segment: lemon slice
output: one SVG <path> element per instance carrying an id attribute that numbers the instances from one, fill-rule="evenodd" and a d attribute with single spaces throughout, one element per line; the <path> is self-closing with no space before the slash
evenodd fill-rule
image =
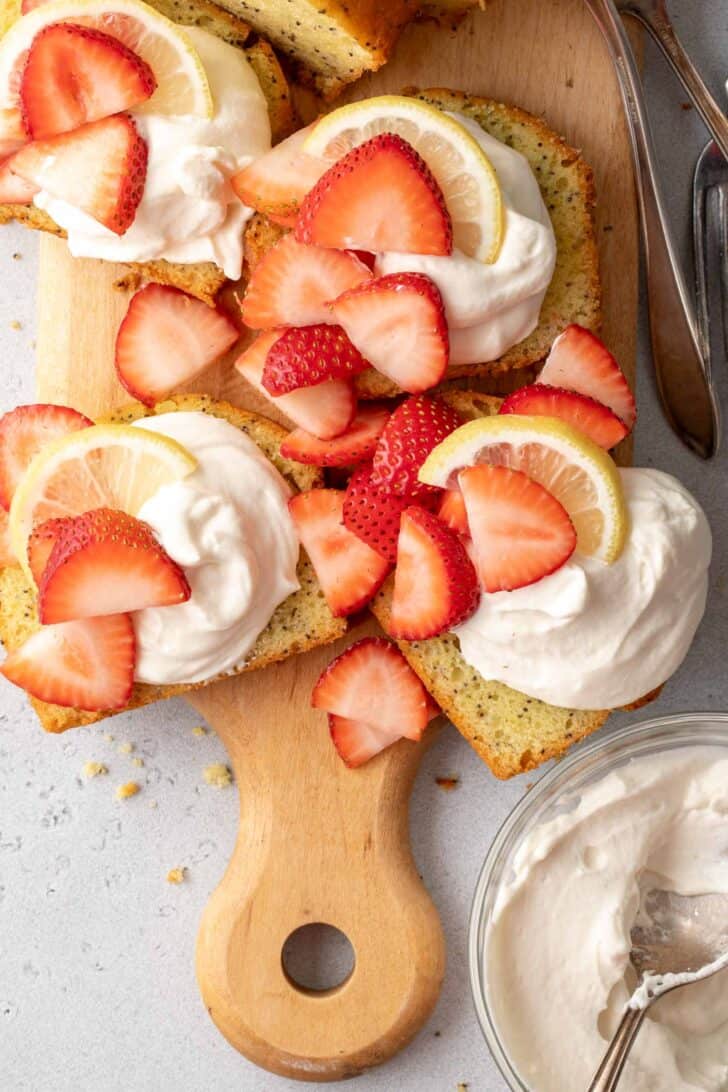
<path id="1" fill-rule="evenodd" d="M 136 515 L 143 503 L 162 486 L 186 477 L 196 468 L 197 462 L 190 452 L 177 442 L 158 433 L 127 425 L 98 425 L 60 437 L 47 445 L 35 456 L 21 480 L 12 499 L 9 518 L 9 534 L 13 551 L 28 575 L 27 542 L 33 528 L 46 519 L 80 514 L 93 509 L 107 506 Z"/>
<path id="2" fill-rule="evenodd" d="M 0 43 L 0 108 L 17 110 L 20 79 L 25 58 L 35 36 L 46 26 L 63 21 L 96 28 L 118 39 L 140 56 L 150 65 L 158 84 L 156 91 L 145 103 L 135 108 L 135 112 L 168 115 L 191 115 L 210 118 L 214 111 L 214 104 L 205 69 L 191 42 L 181 28 L 146 4 L 135 0 L 51 0 L 51 2 L 33 9 L 12 26 Z"/>
<path id="3" fill-rule="evenodd" d="M 502 244 L 504 229 L 504 209 L 499 182 L 492 164 L 476 139 L 458 122 L 441 111 L 419 100 L 401 96 L 388 95 L 368 99 L 342 107 L 323 117 L 317 122 L 303 146 L 305 153 L 335 162 L 354 147 L 383 132 L 396 133 L 416 149 L 430 168 L 442 191 L 452 220 L 454 245 L 467 255 L 488 263 L 495 262 Z"/>
<path id="4" fill-rule="evenodd" d="M 481 463 L 507 466 L 524 472 L 551 492 L 567 510 L 577 531 L 577 549 L 608 564 L 614 562 L 622 552 L 628 530 L 628 518 L 619 471 L 608 454 L 585 436 L 562 421 L 547 417 L 497 416 L 470 421 L 452 433 L 431 452 L 420 471 L 420 481 L 445 488 L 456 486 L 458 470 Z"/>

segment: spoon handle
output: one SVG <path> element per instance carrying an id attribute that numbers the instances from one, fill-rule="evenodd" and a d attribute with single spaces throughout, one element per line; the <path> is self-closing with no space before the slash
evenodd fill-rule
<path id="1" fill-rule="evenodd" d="M 629 1053 L 646 1012 L 646 1008 L 627 1008 L 594 1078 L 587 1092 L 612 1092 L 616 1089 Z"/>

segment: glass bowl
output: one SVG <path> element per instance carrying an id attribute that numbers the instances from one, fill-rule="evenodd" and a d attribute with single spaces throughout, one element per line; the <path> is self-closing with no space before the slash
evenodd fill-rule
<path id="1" fill-rule="evenodd" d="M 685 747 L 710 746 L 728 747 L 728 713 L 696 713 L 677 715 L 640 722 L 593 738 L 578 746 L 564 759 L 547 772 L 513 809 L 496 836 L 484 863 L 476 887 L 469 925 L 469 962 L 471 986 L 478 1019 L 490 1051 L 508 1087 L 514 1092 L 534 1092 L 519 1076 L 500 1037 L 488 1004 L 484 971 L 485 938 L 489 919 L 502 882 L 509 875 L 511 861 L 523 838 L 538 824 L 551 818 L 566 806 L 573 806 L 574 796 L 585 787 L 632 759 Z"/>

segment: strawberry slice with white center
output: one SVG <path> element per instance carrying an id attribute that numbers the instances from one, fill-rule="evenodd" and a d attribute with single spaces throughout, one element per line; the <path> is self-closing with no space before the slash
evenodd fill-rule
<path id="1" fill-rule="evenodd" d="M 28 182 L 15 173 L 12 168 L 13 156 L 11 156 L 0 163 L 0 204 L 30 205 L 39 189 L 36 185 Z"/>
<path id="2" fill-rule="evenodd" d="M 441 635 L 466 620 L 477 608 L 480 598 L 478 578 L 461 538 L 430 512 L 418 506 L 411 506 L 402 514 L 394 586 L 388 629 L 391 636 L 406 640 L 422 640 Z"/>
<path id="3" fill-rule="evenodd" d="M 442 192 L 427 164 L 413 147 L 395 133 L 382 133 L 359 145 L 331 166 L 303 200 L 294 232 L 299 241 L 324 247 L 363 250 L 375 253 L 390 251 L 421 254 L 448 255 L 452 252 L 452 225 Z"/>
<path id="4" fill-rule="evenodd" d="M 313 707 L 350 720 L 362 722 L 393 739 L 404 737 L 418 741 L 432 715 L 432 703 L 424 686 L 397 647 L 385 638 L 367 637 L 353 644 L 331 662 L 321 675 L 312 692 Z"/>
<path id="5" fill-rule="evenodd" d="M 47 404 L 32 404 L 17 407 L 0 418 L 0 505 L 8 510 L 16 488 L 32 460 L 44 446 L 63 435 L 92 426 L 94 422 L 84 415 L 69 407 Z"/>
<path id="6" fill-rule="evenodd" d="M 333 614 L 338 617 L 346 616 L 362 608 L 375 594 L 390 571 L 390 564 L 343 525 L 344 494 L 340 491 L 331 489 L 316 489 L 293 496 L 288 505 L 300 540 L 312 563 L 327 602 Z"/>
<path id="7" fill-rule="evenodd" d="M 17 565 L 18 561 L 13 551 L 10 541 L 9 531 L 8 514 L 3 508 L 0 508 L 0 569 Z"/>
<path id="8" fill-rule="evenodd" d="M 181 385 L 192 380 L 233 346 L 238 339 L 238 332 L 232 321 L 218 308 L 212 307 L 174 287 L 149 284 L 133 295 L 118 331 L 115 350 L 115 365 L 119 380 L 132 396 L 150 407 Z"/>
<path id="9" fill-rule="evenodd" d="M 255 265 L 242 302 L 242 319 L 249 328 L 260 330 L 283 326 L 304 326 L 335 321 L 329 303 L 344 292 L 372 278 L 370 270 L 354 255 L 340 251 L 305 245 L 297 241 L 292 234 L 287 234 Z"/>
<path id="10" fill-rule="evenodd" d="M 499 410 L 499 414 L 519 414 L 533 416 L 547 416 L 561 419 L 607 450 L 611 449 L 628 435 L 629 430 L 622 420 L 606 406 L 583 394 L 539 383 L 519 389 L 503 401 Z"/>
<path id="11" fill-rule="evenodd" d="M 125 708 L 132 694 L 136 653 L 134 627 L 127 613 L 43 627 L 28 638 L 24 644 L 9 654 L 0 670 L 7 679 L 40 701 L 89 711 L 109 711 Z"/>
<path id="12" fill-rule="evenodd" d="M 449 358 L 449 335 L 442 298 L 435 284 L 425 275 L 417 273 L 398 273 L 368 280 L 340 295 L 333 303 L 333 319 L 343 327 L 350 339 L 372 366 L 409 393 L 421 393 L 437 385 L 444 378 Z"/>
<path id="13" fill-rule="evenodd" d="M 603 343 L 590 331 L 576 324 L 570 324 L 555 340 L 538 379 L 539 383 L 569 390 L 585 395 L 606 406 L 631 430 L 634 425 L 637 413 L 634 397 L 618 363 Z"/>
<path id="14" fill-rule="evenodd" d="M 29 143 L 13 156 L 12 170 L 30 183 L 85 213 L 117 235 L 123 235 L 133 222 L 144 191 L 147 167 L 147 147 L 129 115 L 119 115 L 91 123 L 69 133 Z"/>
<path id="15" fill-rule="evenodd" d="M 388 747 L 404 737 L 399 729 L 384 730 L 360 720 L 340 716 L 330 713 L 328 716 L 330 736 L 340 757 L 349 768 L 357 768 Z"/>
<path id="16" fill-rule="evenodd" d="M 471 556 L 485 592 L 509 591 L 534 583 L 562 567 L 575 551 L 577 539 L 575 529 L 567 512 L 558 500 L 542 486 L 520 471 L 501 466 L 481 465 L 460 471 L 459 483 L 465 503 L 472 541 Z"/>
<path id="17" fill-rule="evenodd" d="M 465 504 L 463 496 L 459 489 L 451 489 L 445 491 L 442 497 L 440 505 L 437 511 L 438 518 L 444 522 L 449 528 L 464 537 L 469 537 L 470 534 Z"/>
<path id="18" fill-rule="evenodd" d="M 401 517 L 404 510 L 412 504 L 412 498 L 392 494 L 374 484 L 372 480 L 373 473 L 371 461 L 358 467 L 351 476 L 345 494 L 343 513 L 345 526 L 392 564 L 396 562 Z M 423 498 L 423 503 L 427 503 L 430 498 Z"/>
<path id="19" fill-rule="evenodd" d="M 289 434 L 281 445 L 281 456 L 306 464 L 322 467 L 349 467 L 370 459 L 374 453 L 378 439 L 389 417 L 390 411 L 387 406 L 376 403 L 369 403 L 360 407 L 354 419 L 346 432 L 332 440 L 323 441 L 302 429 L 298 429 Z"/>
<path id="20" fill-rule="evenodd" d="M 232 177 L 231 184 L 237 195 L 244 204 L 264 214 L 276 222 L 283 220 L 295 225 L 297 212 L 304 198 L 329 167 L 329 161 L 303 152 L 303 145 L 314 127 L 314 123 L 294 133 Z"/>
<path id="21" fill-rule="evenodd" d="M 182 603 L 190 598 L 190 587 L 182 570 L 166 553 L 148 525 L 124 512 L 101 508 L 70 518 L 67 524 L 59 529 L 39 586 L 39 615 L 43 625 Z"/>
<path id="22" fill-rule="evenodd" d="M 68 23 L 55 23 L 43 28 L 33 40 L 23 72 L 20 90 L 21 107 L 24 122 L 31 139 L 40 140 L 77 129 L 86 124 L 129 110 L 150 98 L 158 84 L 148 63 L 117 39 L 95 28 Z"/>
<path id="23" fill-rule="evenodd" d="M 437 397 L 414 396 L 401 403 L 393 412 L 382 433 L 374 456 L 372 481 L 376 485 L 390 492 L 403 496 L 418 497 L 436 492 L 435 488 L 419 481 L 419 471 L 429 454 L 448 436 L 465 422 L 457 411 Z"/>
<path id="24" fill-rule="evenodd" d="M 281 396 L 271 396 L 263 385 L 262 379 L 267 353 L 281 335 L 280 329 L 262 332 L 236 361 L 235 367 L 244 378 L 262 395 L 283 414 L 308 433 L 321 440 L 331 440 L 345 433 L 355 418 L 357 405 L 357 400 L 351 381 L 342 379 L 331 379 L 310 388 L 303 388 Z"/>
<path id="25" fill-rule="evenodd" d="M 352 378 L 367 369 L 369 365 L 349 339 L 341 327 L 333 324 L 317 324 L 303 327 L 294 327 L 284 330 L 268 352 L 262 378 L 263 385 L 270 394 L 277 396 L 304 387 L 310 387 L 332 378 Z"/>
<path id="26" fill-rule="evenodd" d="M 74 517 L 57 517 L 44 521 L 34 529 L 29 538 L 27 547 L 28 563 L 36 585 L 39 586 L 58 537 L 72 526 Z"/>

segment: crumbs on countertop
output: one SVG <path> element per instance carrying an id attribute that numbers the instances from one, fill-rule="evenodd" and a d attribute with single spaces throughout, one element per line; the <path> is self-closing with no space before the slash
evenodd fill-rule
<path id="1" fill-rule="evenodd" d="M 197 726 L 192 728 L 192 734 L 195 736 L 200 738 L 208 735 L 208 729 L 203 726 Z"/>
<path id="2" fill-rule="evenodd" d="M 203 775 L 205 783 L 216 788 L 221 789 L 231 786 L 233 782 L 233 778 L 231 770 L 225 765 L 221 763 L 215 763 L 205 767 L 203 771 Z"/>
<path id="3" fill-rule="evenodd" d="M 185 881 L 187 874 L 187 868 L 183 866 L 171 869 L 168 873 L 166 878 L 168 883 L 175 885 L 181 884 Z"/>
<path id="4" fill-rule="evenodd" d="M 17 261 L 18 260 L 22 259 L 22 254 L 19 252 L 14 252 L 12 255 L 12 259 Z"/>
<path id="5" fill-rule="evenodd" d="M 458 1082 L 456 1092 L 466 1092 L 469 1088 L 469 1084 L 466 1082 Z"/>
<path id="6" fill-rule="evenodd" d="M 88 760 L 82 768 L 82 773 L 85 778 L 90 779 L 108 774 L 108 768 L 104 763 Z"/>
<path id="7" fill-rule="evenodd" d="M 15 320 L 11 320 L 9 324 L 10 328 L 14 330 L 18 331 L 22 330 L 22 323 L 17 319 Z"/>
<path id="8" fill-rule="evenodd" d="M 141 786 L 137 782 L 131 781 L 117 787 L 115 791 L 115 798 L 120 801 L 128 799 L 138 794 L 141 790 Z"/>
<path id="9" fill-rule="evenodd" d="M 453 776 L 446 777 L 444 776 L 435 777 L 435 781 L 438 786 L 445 791 L 454 791 L 459 785 L 460 781 L 459 777 Z"/>
<path id="10" fill-rule="evenodd" d="M 113 743 L 115 738 L 112 734 L 108 733 L 105 733 L 103 737 L 104 740 L 108 743 Z"/>
<path id="11" fill-rule="evenodd" d="M 136 756 L 132 758 L 132 764 L 138 768 L 144 768 L 144 761 L 141 757 Z"/>
<path id="12" fill-rule="evenodd" d="M 132 754 L 135 749 L 135 743 L 128 741 L 119 744 L 117 749 L 118 753 L 128 755 Z"/>

